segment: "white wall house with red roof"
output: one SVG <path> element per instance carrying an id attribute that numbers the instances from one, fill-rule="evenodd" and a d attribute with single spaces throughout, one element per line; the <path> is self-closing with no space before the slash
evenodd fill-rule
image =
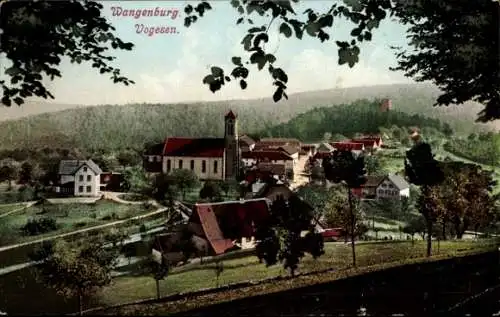
<path id="1" fill-rule="evenodd" d="M 193 171 L 199 179 L 206 180 L 224 180 L 234 178 L 237 174 L 239 170 L 240 152 L 238 141 L 238 127 L 237 116 L 230 110 L 224 117 L 225 130 L 223 138 L 204 138 L 172 137 L 168 138 L 164 141 L 163 146 L 155 145 L 145 151 L 144 158 L 144 167 L 148 172 L 159 173 L 169 173 L 176 169 L 185 169 Z M 161 156 L 161 162 L 156 162 L 158 156 Z"/>

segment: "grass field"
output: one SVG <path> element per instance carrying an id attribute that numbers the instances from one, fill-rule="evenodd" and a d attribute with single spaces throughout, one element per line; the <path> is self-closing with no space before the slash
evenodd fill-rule
<path id="1" fill-rule="evenodd" d="M 425 242 L 416 240 L 414 245 L 410 242 L 400 242 L 368 244 L 358 244 L 357 249 L 358 266 L 363 267 L 382 263 L 398 261 L 425 256 Z M 155 297 L 156 292 L 154 279 L 150 276 L 128 276 L 116 278 L 109 287 L 104 288 L 99 294 L 99 301 L 104 305 L 115 305 L 126 302 L 130 302 Z M 183 292 L 192 291 L 216 286 L 215 264 L 207 263 L 193 266 L 187 271 L 180 268 L 174 268 L 166 280 L 160 283 L 161 292 L 162 296 Z M 281 265 L 276 265 L 269 268 L 259 262 L 255 256 L 247 256 L 242 258 L 223 261 L 224 270 L 219 279 L 219 285 L 226 285 L 232 283 L 247 281 L 255 281 L 278 276 L 285 276 L 289 273 L 284 271 Z M 316 260 L 307 255 L 301 262 L 299 271 L 303 273 L 331 269 L 343 270 L 352 266 L 352 262 L 350 245 L 344 244 L 326 243 L 325 248 L 326 254 Z M 491 248 L 496 244 L 491 240 L 480 240 L 476 241 L 451 241 L 441 242 L 438 251 L 436 242 L 434 245 L 434 255 L 455 254 L 466 250 Z"/>
<path id="2" fill-rule="evenodd" d="M 8 241 L 0 241 L 0 245 L 19 243 L 67 232 L 92 226 L 103 224 L 109 222 L 128 218 L 149 212 L 153 209 L 146 209 L 142 204 L 138 205 L 125 205 L 109 201 L 97 201 L 96 203 L 84 204 L 68 203 L 70 204 L 44 204 L 27 208 L 21 211 L 2 218 L 2 225 L 0 229 L 3 237 L 9 236 Z M 51 231 L 43 234 L 31 236 L 25 235 L 20 230 L 22 226 L 26 224 L 28 220 L 42 217 L 49 217 L 55 219 L 57 224 L 57 230 Z"/>
<path id="3" fill-rule="evenodd" d="M 10 204 L 0 205 L 0 217 L 3 217 L 1 216 L 10 212 L 18 209 L 23 208 L 24 204 L 20 203 L 13 203 L 15 204 Z"/>

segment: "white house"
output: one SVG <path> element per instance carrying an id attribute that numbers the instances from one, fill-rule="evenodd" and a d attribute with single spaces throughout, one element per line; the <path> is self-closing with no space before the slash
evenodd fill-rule
<path id="1" fill-rule="evenodd" d="M 102 172 L 98 165 L 91 160 L 61 160 L 59 166 L 58 174 L 59 178 L 59 185 L 56 189 L 56 192 L 77 196 L 97 197 L 100 193 L 100 176 Z"/>
<path id="2" fill-rule="evenodd" d="M 410 197 L 410 186 L 408 182 L 404 178 L 399 175 L 389 174 L 377 185 L 376 192 L 377 198 L 391 198 Z"/>
<path id="3" fill-rule="evenodd" d="M 286 170 L 293 170 L 294 164 L 294 159 L 289 155 L 282 150 L 260 150 L 256 151 L 248 152 L 243 152 L 241 157 L 243 162 L 245 166 L 251 166 L 256 165 L 259 163 L 270 163 L 275 164 L 284 165 Z"/>

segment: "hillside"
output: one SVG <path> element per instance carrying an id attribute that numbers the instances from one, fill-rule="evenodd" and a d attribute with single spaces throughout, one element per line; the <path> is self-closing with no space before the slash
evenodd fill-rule
<path id="1" fill-rule="evenodd" d="M 289 120 L 295 116 L 317 107 L 332 106 L 365 98 L 370 99 L 388 97 L 392 99 L 394 109 L 413 114 L 418 113 L 433 118 L 441 118 L 448 123 L 456 130 L 467 132 L 476 129 L 485 129 L 485 125 L 473 124 L 476 114 L 480 109 L 481 105 L 471 104 L 463 106 L 431 107 L 439 91 L 429 85 L 415 84 L 413 85 L 390 85 L 339 89 L 291 94 L 288 101 L 275 104 L 268 98 L 249 100 L 235 100 L 219 102 L 182 104 L 141 104 L 117 106 L 105 106 L 85 107 L 29 116 L 21 119 L 0 122 L 0 148 L 10 148 L 24 146 L 80 147 L 87 148 L 100 148 L 142 147 L 145 142 L 156 141 L 168 136 L 213 136 L 222 134 L 222 115 L 227 109 L 231 108 L 238 113 L 240 121 L 240 130 L 250 133 L 265 130 L 272 126 Z M 33 104 L 28 104 L 23 114 L 28 114 Z M 57 109 L 58 105 L 51 105 L 47 111 Z M 46 107 L 45 103 L 37 107 Z M 70 105 L 61 105 L 61 107 L 70 107 Z"/>
<path id="2" fill-rule="evenodd" d="M 451 135 L 453 132 L 449 125 L 441 120 L 418 114 L 411 114 L 396 110 L 385 112 L 379 111 L 380 102 L 376 100 L 367 100 L 366 99 L 356 101 L 350 104 L 340 105 L 336 107 L 319 107 L 298 115 L 287 122 L 276 125 L 263 132 L 264 135 L 285 137 L 288 138 L 296 138 L 308 142 L 316 142 L 322 140 L 326 132 L 335 138 L 351 137 L 358 133 L 367 134 L 376 134 L 394 127 L 398 127 L 401 135 L 401 139 L 407 140 L 408 131 L 413 127 L 418 127 L 427 132 L 431 129 L 433 134 L 440 133 L 444 135 Z"/>

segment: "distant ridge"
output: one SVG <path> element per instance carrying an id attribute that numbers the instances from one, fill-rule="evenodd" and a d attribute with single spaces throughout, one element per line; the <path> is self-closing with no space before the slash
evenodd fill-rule
<path id="1" fill-rule="evenodd" d="M 374 99 L 391 98 L 394 110 L 440 119 L 447 122 L 454 128 L 463 132 L 469 132 L 473 130 L 500 129 L 500 122 L 494 122 L 486 125 L 474 123 L 478 112 L 483 108 L 480 104 L 470 102 L 460 106 L 432 107 L 440 91 L 434 86 L 427 84 L 396 84 L 303 92 L 291 94 L 288 99 L 275 104 L 270 97 L 256 99 L 187 103 L 163 104 L 141 104 L 90 106 L 30 102 L 20 107 L 0 108 L 0 147 L 9 148 L 20 146 L 48 145 L 97 147 L 111 140 L 119 147 L 136 146 L 145 142 L 154 141 L 169 136 L 219 136 L 222 132 L 222 114 L 230 108 L 239 114 L 241 131 L 249 133 L 265 130 L 272 125 L 287 121 L 299 114 L 318 107 L 326 107 L 347 104 L 360 99 Z"/>

